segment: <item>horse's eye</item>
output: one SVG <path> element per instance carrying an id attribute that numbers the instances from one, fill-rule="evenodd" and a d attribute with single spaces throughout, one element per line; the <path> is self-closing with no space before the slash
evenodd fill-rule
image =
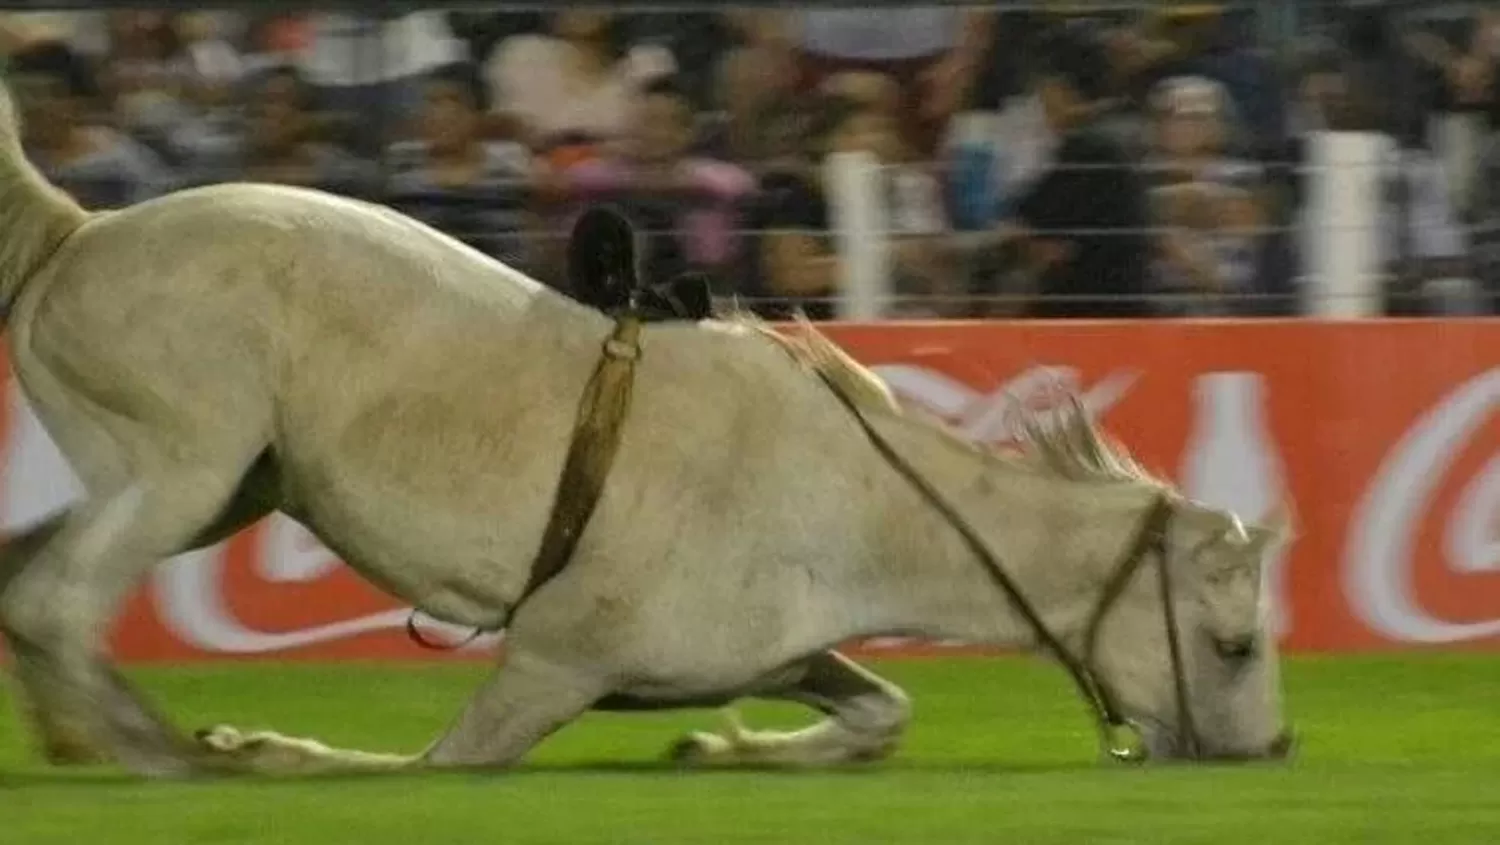
<path id="1" fill-rule="evenodd" d="M 1242 636 L 1230 637 L 1213 637 L 1214 652 L 1223 660 L 1234 663 L 1243 662 L 1255 657 L 1258 651 L 1258 642 L 1255 634 L 1247 634 Z"/>

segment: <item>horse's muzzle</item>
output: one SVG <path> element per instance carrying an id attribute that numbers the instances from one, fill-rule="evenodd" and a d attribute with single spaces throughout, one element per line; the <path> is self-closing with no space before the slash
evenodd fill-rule
<path id="1" fill-rule="evenodd" d="M 1206 755 L 1205 762 L 1234 762 L 1279 761 L 1285 760 L 1292 756 L 1297 743 L 1296 733 L 1287 727 L 1273 739 L 1268 745 L 1258 752 L 1229 752 Z"/>
<path id="2" fill-rule="evenodd" d="M 1145 752 L 1130 762 L 1153 760 L 1192 763 L 1245 763 L 1261 761 L 1283 761 L 1292 756 L 1297 744 L 1297 736 L 1291 728 L 1283 730 L 1266 745 L 1257 749 L 1222 749 L 1212 748 L 1195 753 L 1186 748 L 1173 734 L 1149 736 Z"/>
<path id="3" fill-rule="evenodd" d="M 1268 747 L 1265 757 L 1272 760 L 1285 760 L 1292 756 L 1297 744 L 1297 738 L 1295 732 L 1290 728 L 1285 728 Z"/>

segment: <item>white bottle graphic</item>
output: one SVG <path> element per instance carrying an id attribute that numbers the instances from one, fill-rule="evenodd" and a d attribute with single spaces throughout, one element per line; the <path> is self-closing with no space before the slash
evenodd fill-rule
<path id="1" fill-rule="evenodd" d="M 1194 403 L 1196 414 L 1186 448 L 1180 479 L 1185 494 L 1207 505 L 1231 511 L 1248 524 L 1259 522 L 1270 516 L 1284 497 L 1283 471 L 1265 418 L 1263 377 L 1256 372 L 1208 372 L 1196 379 Z M 1288 632 L 1290 623 L 1281 566 L 1287 549 L 1283 546 L 1265 560 L 1262 588 L 1270 603 L 1270 623 L 1279 640 Z"/>

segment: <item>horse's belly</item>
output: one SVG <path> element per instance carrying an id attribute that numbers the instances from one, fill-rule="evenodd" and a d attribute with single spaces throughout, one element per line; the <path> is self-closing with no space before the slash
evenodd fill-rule
<path id="1" fill-rule="evenodd" d="M 422 512 L 406 507 L 400 520 L 387 513 L 389 504 L 368 501 L 360 508 L 333 506 L 314 507 L 304 518 L 305 525 L 354 570 L 377 588 L 439 620 L 452 624 L 493 629 L 503 623 L 523 584 L 526 575 L 509 556 L 486 552 L 495 544 L 478 525 L 455 531 L 441 528 L 452 519 L 430 513 L 424 521 Z"/>

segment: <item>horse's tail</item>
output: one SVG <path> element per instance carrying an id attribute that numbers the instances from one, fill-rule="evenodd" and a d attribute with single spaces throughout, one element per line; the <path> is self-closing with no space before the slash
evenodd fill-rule
<path id="1" fill-rule="evenodd" d="M 6 313 L 24 286 L 48 260 L 67 237 L 79 228 L 90 216 L 77 202 L 47 181 L 26 157 L 22 146 L 21 123 L 17 108 L 5 84 L 0 81 L 0 315 Z"/>

